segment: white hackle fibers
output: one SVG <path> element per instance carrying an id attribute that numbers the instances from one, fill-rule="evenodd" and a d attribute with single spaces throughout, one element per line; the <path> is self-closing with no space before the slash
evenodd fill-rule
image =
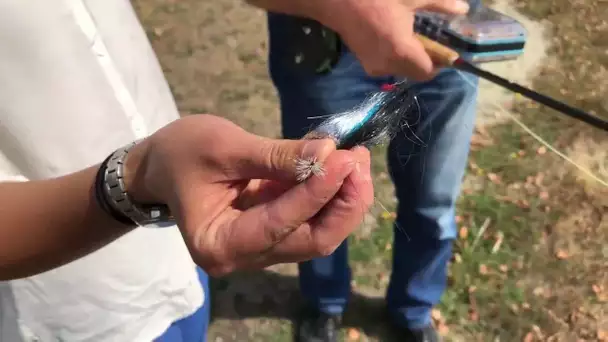
<path id="1" fill-rule="evenodd" d="M 298 182 L 302 182 L 306 180 L 310 177 L 314 175 L 315 176 L 325 176 L 325 171 L 321 162 L 318 161 L 316 157 L 310 157 L 308 158 L 298 158 L 295 160 L 296 166 L 296 177 Z"/>

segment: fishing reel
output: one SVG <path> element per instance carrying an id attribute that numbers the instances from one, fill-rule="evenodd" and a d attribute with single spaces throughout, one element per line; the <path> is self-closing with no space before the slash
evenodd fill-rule
<path id="1" fill-rule="evenodd" d="M 513 18 L 485 6 L 477 6 L 466 15 L 460 16 L 449 16 L 433 12 L 418 12 L 415 16 L 414 31 L 456 51 L 465 59 L 475 63 L 514 59 L 520 56 L 523 52 L 527 37 L 527 33 L 523 25 Z M 296 69 L 322 74 L 331 71 L 339 61 L 343 51 L 343 45 L 338 35 L 318 22 L 310 19 L 294 17 L 290 22 L 289 35 L 291 39 L 290 54 L 291 62 Z"/>

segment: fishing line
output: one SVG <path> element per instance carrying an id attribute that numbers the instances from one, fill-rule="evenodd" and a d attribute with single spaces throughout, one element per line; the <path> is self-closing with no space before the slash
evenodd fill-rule
<path id="1" fill-rule="evenodd" d="M 505 114 L 507 116 L 523 129 L 527 133 L 531 136 L 541 144 L 567 162 L 588 176 L 602 185 L 608 188 L 608 182 L 604 180 L 590 170 L 577 163 L 555 147 L 545 140 L 524 123 L 512 113 L 506 110 L 502 107 L 498 105 L 494 104 L 493 107 L 498 110 L 501 114 Z M 458 71 L 458 73 L 465 81 L 468 85 L 474 88 L 477 87 L 468 79 L 463 75 L 461 71 Z"/>

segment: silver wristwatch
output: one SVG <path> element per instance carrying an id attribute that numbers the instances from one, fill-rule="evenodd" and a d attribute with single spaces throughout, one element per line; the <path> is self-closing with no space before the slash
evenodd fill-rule
<path id="1" fill-rule="evenodd" d="M 124 175 L 123 165 L 128 153 L 139 141 L 136 141 L 128 145 L 118 149 L 108 158 L 105 166 L 103 188 L 106 198 L 111 206 L 117 211 L 127 217 L 139 226 L 147 226 L 151 225 L 162 226 L 169 226 L 175 224 L 174 219 L 170 213 L 169 208 L 163 204 L 139 204 L 132 200 L 132 199 L 126 191 L 123 179 Z"/>

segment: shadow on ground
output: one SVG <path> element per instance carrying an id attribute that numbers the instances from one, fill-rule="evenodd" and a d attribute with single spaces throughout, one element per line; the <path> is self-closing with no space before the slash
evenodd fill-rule
<path id="1" fill-rule="evenodd" d="M 212 322 L 219 320 L 241 320 L 266 318 L 270 319 L 291 321 L 292 329 L 296 326 L 298 315 L 303 306 L 303 302 L 300 296 L 297 277 L 284 275 L 269 271 L 236 273 L 220 279 L 213 279 L 211 283 L 212 303 Z M 355 328 L 363 332 L 366 336 L 375 338 L 382 341 L 398 341 L 387 317 L 383 298 L 377 297 L 369 297 L 357 292 L 352 293 L 343 323 L 345 328 Z M 223 341 L 232 340 L 230 336 L 221 336 Z M 255 286 L 258 291 L 252 291 L 251 286 Z M 218 338 L 217 333 L 212 333 L 213 337 Z"/>

